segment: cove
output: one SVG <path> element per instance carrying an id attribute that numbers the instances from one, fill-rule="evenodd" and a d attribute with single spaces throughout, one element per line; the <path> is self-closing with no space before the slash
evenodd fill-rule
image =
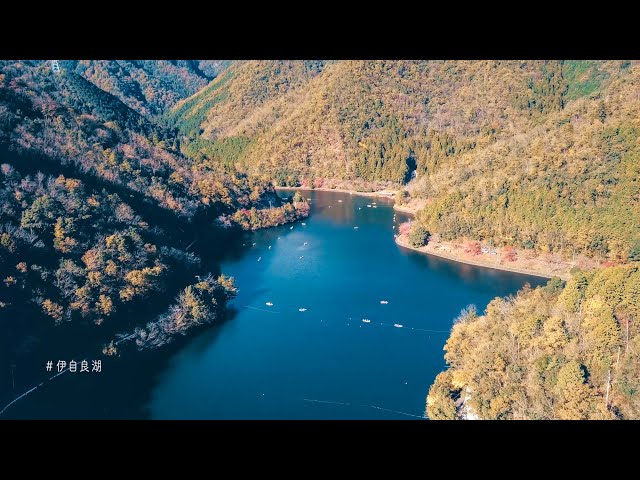
<path id="1" fill-rule="evenodd" d="M 422 419 L 429 386 L 444 366 L 443 347 L 455 317 L 467 304 L 475 304 L 481 312 L 493 298 L 514 293 L 527 283 L 534 287 L 547 282 L 542 278 L 471 266 L 407 250 L 395 244 L 393 236 L 405 216 L 392 210 L 392 201 L 333 192 L 310 191 L 301 193 L 311 201 L 311 216 L 302 222 L 247 234 L 222 264 L 222 271 L 234 277 L 241 291 L 231 305 L 233 318 L 194 337 L 166 360 L 162 369 L 154 375 L 146 396 L 145 415 L 157 419 Z M 294 193 L 281 190 L 281 196 Z"/>

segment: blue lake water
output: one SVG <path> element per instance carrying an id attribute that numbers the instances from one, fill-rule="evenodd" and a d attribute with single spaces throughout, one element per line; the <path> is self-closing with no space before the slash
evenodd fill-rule
<path id="1" fill-rule="evenodd" d="M 302 222 L 249 234 L 239 256 L 222 264 L 223 273 L 234 276 L 241 291 L 231 305 L 235 312 L 233 319 L 207 330 L 171 356 L 162 370 L 155 375 L 145 410 L 150 418 L 163 419 L 422 419 L 428 387 L 444 366 L 443 347 L 455 316 L 470 303 L 483 310 L 492 298 L 514 293 L 527 282 L 534 286 L 544 283 L 545 279 L 466 265 L 403 249 L 394 242 L 394 233 L 405 216 L 397 212 L 395 221 L 391 201 L 333 192 L 302 192 L 311 200 L 311 217 Z"/>
<path id="2" fill-rule="evenodd" d="M 227 320 L 152 352 L 131 352 L 113 357 L 99 356 L 99 347 L 79 338 L 75 341 L 103 359 L 102 373 L 67 373 L 47 382 L 11 406 L 2 418 L 53 418 L 254 419 L 423 419 L 426 392 L 437 374 L 444 368 L 443 348 L 454 319 L 467 304 L 475 304 L 481 312 L 492 298 L 517 292 L 528 281 L 533 287 L 544 283 L 545 279 L 461 264 L 401 248 L 394 241 L 394 234 L 406 215 L 394 214 L 391 201 L 331 192 L 303 192 L 311 201 L 311 216 L 303 222 L 247 234 L 238 244 L 199 246 L 203 248 L 222 248 L 228 254 L 221 267 L 225 274 L 234 276 L 240 289 Z M 19 381 L 25 375 L 44 378 L 52 376 L 44 371 L 45 360 L 72 357 L 71 344 L 61 332 L 59 340 L 47 339 L 51 347 L 46 358 L 37 358 L 27 365 L 16 361 L 14 374 Z M 207 269 L 218 272 L 220 265 L 213 262 Z M 14 397 L 28 388 L 14 389 Z"/>

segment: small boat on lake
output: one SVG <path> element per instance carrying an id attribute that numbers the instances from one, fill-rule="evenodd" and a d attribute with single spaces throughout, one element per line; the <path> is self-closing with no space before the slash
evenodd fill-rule
<path id="1" fill-rule="evenodd" d="M 368 319 L 363 319 L 362 322 L 366 323 L 370 323 L 371 321 Z"/>
<path id="2" fill-rule="evenodd" d="M 305 246 L 309 243 L 307 242 L 305 242 L 304 241 L 303 246 Z"/>
<path id="3" fill-rule="evenodd" d="M 389 302 L 385 300 L 381 300 L 380 303 L 380 304 L 384 304 L 385 305 L 389 303 Z"/>
<path id="4" fill-rule="evenodd" d="M 266 304 L 264 305 L 269 306 L 273 306 L 273 303 L 271 302 L 266 302 Z"/>
<path id="5" fill-rule="evenodd" d="M 394 327 L 399 328 L 403 328 L 403 325 L 401 324 L 397 324 L 397 323 L 393 325 Z"/>
<path id="6" fill-rule="evenodd" d="M 306 223 L 305 222 L 301 222 L 302 227 L 303 226 L 306 226 Z"/>
<path id="7" fill-rule="evenodd" d="M 260 262 L 261 261 L 261 257 L 259 257 L 257 261 Z"/>
<path id="8" fill-rule="evenodd" d="M 358 230 L 359 228 L 360 227 L 356 226 L 355 225 L 354 230 Z"/>
<path id="9" fill-rule="evenodd" d="M 299 308 L 299 312 L 304 312 L 308 309 L 305 308 Z"/>

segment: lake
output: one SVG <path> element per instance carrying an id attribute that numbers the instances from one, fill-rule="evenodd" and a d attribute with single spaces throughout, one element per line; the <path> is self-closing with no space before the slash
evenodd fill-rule
<path id="1" fill-rule="evenodd" d="M 393 234 L 407 217 L 392 210 L 392 201 L 332 192 L 306 191 L 301 193 L 311 201 L 311 216 L 302 222 L 247 234 L 229 253 L 221 268 L 225 274 L 234 276 L 240 292 L 231 303 L 231 318 L 165 350 L 104 361 L 103 373 L 83 377 L 63 376 L 11 407 L 9 418 L 133 418 L 178 419 L 423 419 L 428 388 L 444 366 L 443 349 L 454 319 L 463 307 L 474 303 L 481 312 L 493 297 L 513 294 L 527 282 L 534 286 L 546 283 L 545 279 L 456 263 L 398 247 Z"/>

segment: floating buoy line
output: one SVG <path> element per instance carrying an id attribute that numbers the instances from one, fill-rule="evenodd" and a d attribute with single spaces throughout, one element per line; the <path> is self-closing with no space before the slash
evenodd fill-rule
<path id="1" fill-rule="evenodd" d="M 385 411 L 402 415 L 417 418 L 424 419 L 426 418 L 423 414 L 422 416 L 414 414 L 386 408 L 375 405 L 370 404 L 366 404 L 334 401 L 304 398 L 303 400 L 307 402 L 320 403 L 346 406 L 368 408 Z"/>
<path id="2" fill-rule="evenodd" d="M 373 327 L 379 326 L 396 328 L 410 331 L 443 334 L 449 334 L 451 330 L 444 330 L 430 329 L 408 326 L 397 322 L 389 323 L 382 321 L 377 321 L 366 318 L 361 318 L 361 321 L 357 325 L 362 328 L 362 323 L 371 325 Z M 286 307 L 287 311 L 276 311 L 271 308 L 267 309 L 255 307 L 249 305 L 245 305 L 246 308 L 273 314 L 280 314 L 289 312 L 293 315 L 295 307 L 296 308 L 298 312 L 308 312 L 308 307 L 296 307 L 291 306 Z M 322 318 L 317 315 L 311 315 L 307 314 L 305 318 L 318 320 L 324 323 Z M 351 322 L 358 318 L 358 315 L 347 317 L 346 326 L 351 326 Z M 270 301 L 264 304 L 268 307 L 273 307 L 274 303 Z"/>

